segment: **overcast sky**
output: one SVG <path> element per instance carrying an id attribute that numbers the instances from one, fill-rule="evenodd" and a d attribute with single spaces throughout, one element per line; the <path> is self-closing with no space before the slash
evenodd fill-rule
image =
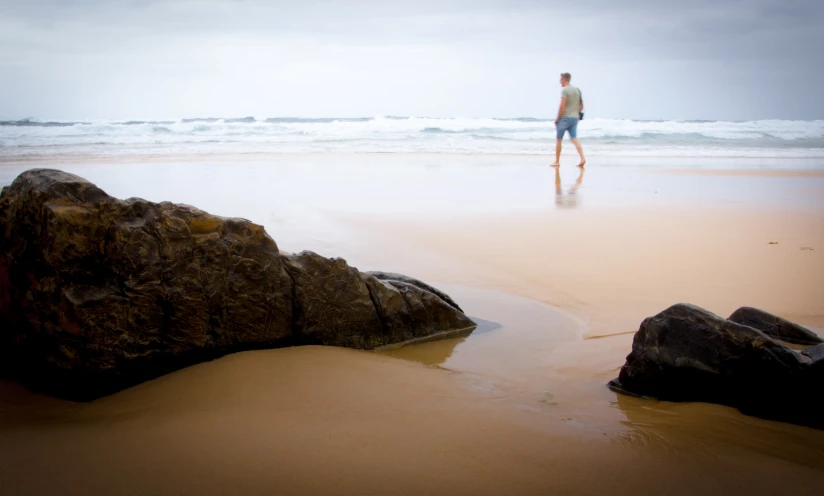
<path id="1" fill-rule="evenodd" d="M 574 85 L 581 87 L 589 116 L 643 119 L 824 119 L 824 1 L 820 0 L 622 0 L 531 1 L 527 0 L 293 1 L 217 0 L 0 0 L 0 119 L 135 119 L 222 116 L 273 116 L 338 117 L 387 115 L 424 116 L 552 117 L 558 108 L 560 72 L 572 72 Z"/>

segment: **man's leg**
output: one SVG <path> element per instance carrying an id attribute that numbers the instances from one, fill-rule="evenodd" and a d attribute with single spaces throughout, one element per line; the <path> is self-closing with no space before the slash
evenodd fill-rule
<path id="1" fill-rule="evenodd" d="M 559 162 L 562 149 L 562 139 L 557 139 L 556 142 L 556 159 L 552 166 L 557 167 L 555 166 L 559 166 Z"/>
<path id="2" fill-rule="evenodd" d="M 566 120 L 564 119 L 560 119 L 556 124 L 556 157 L 555 162 L 551 165 L 554 167 L 560 167 L 560 158 L 562 147 L 562 142 L 564 135 L 567 131 Z"/>
<path id="3" fill-rule="evenodd" d="M 580 143 L 577 138 L 571 138 L 571 140 L 575 146 L 579 155 L 581 159 L 581 161 L 578 166 L 579 167 L 584 167 L 586 161 L 582 147 Z"/>

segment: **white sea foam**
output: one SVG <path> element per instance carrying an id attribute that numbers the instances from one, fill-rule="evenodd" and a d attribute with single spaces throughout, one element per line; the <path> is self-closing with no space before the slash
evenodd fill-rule
<path id="1" fill-rule="evenodd" d="M 114 154 L 271 153 L 355 152 L 420 153 L 528 154 L 546 153 L 554 147 L 554 124 L 551 120 L 531 119 L 380 117 L 357 119 L 302 119 L 284 118 L 262 119 L 246 118 L 182 119 L 163 121 L 104 121 L 84 122 L 0 121 L 0 156 L 13 156 L 74 153 Z M 768 120 L 737 122 L 705 121 L 642 121 L 590 118 L 579 123 L 579 134 L 591 155 L 648 156 L 824 157 L 824 120 L 806 121 Z"/>

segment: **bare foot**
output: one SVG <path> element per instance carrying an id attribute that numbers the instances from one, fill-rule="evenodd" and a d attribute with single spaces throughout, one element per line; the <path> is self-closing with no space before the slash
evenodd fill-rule
<path id="1" fill-rule="evenodd" d="M 551 164 L 551 167 L 558 168 L 560 167 L 560 164 L 556 162 L 556 163 Z"/>
<path id="2" fill-rule="evenodd" d="M 586 161 L 584 158 L 577 166 L 577 167 L 582 168 L 585 166 L 586 162 Z"/>

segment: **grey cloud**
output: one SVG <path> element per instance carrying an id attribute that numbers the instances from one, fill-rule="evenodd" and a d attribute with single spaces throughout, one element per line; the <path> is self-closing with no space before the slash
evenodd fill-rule
<path id="1" fill-rule="evenodd" d="M 560 70 L 571 70 L 586 88 L 592 104 L 608 117 L 653 118 L 808 118 L 824 116 L 824 101 L 817 95 L 824 68 L 819 46 L 824 46 L 824 3 L 817 0 L 696 0 L 691 2 L 586 0 L 564 1 L 492 0 L 338 2 L 317 0 L 290 2 L 194 0 L 180 1 L 0 0 L 0 111 L 27 116 L 62 106 L 63 112 L 130 113 L 136 108 L 188 112 L 192 108 L 182 106 L 180 92 L 198 86 L 207 96 L 225 88 L 253 84 L 244 81 L 266 76 L 271 83 L 245 90 L 249 97 L 221 92 L 213 111 L 253 108 L 252 96 L 269 97 L 269 93 L 290 92 L 290 99 L 272 103 L 261 111 L 324 114 L 339 112 L 358 115 L 377 113 L 496 115 L 545 115 L 550 104 L 534 102 L 555 94 L 555 79 Z M 793 94 L 789 102 L 773 101 L 783 91 Z M 349 106 L 335 98 L 343 94 L 351 101 Z M 785 80 L 768 71 L 790 75 Z"/>
<path id="2" fill-rule="evenodd" d="M 559 35 L 584 49 L 610 51 L 631 49 L 648 56 L 718 58 L 728 54 L 736 56 L 796 56 L 805 46 L 793 46 L 796 41 L 808 43 L 824 40 L 819 28 L 824 16 L 822 2 L 795 0 L 782 2 L 773 0 L 668 2 L 637 0 L 618 2 L 598 0 L 556 1 L 501 1 L 387 2 L 383 1 L 341 2 L 314 0 L 298 2 L 232 1 L 83 1 L 7 1 L 6 16 L 19 20 L 36 29 L 81 29 L 86 31 L 86 37 L 64 40 L 68 45 L 84 43 L 84 39 L 117 43 L 140 36 L 232 35 L 252 33 L 269 36 L 301 36 L 327 40 L 344 40 L 365 43 L 490 43 L 497 46 L 509 46 L 519 40 L 539 48 L 559 41 Z"/>

